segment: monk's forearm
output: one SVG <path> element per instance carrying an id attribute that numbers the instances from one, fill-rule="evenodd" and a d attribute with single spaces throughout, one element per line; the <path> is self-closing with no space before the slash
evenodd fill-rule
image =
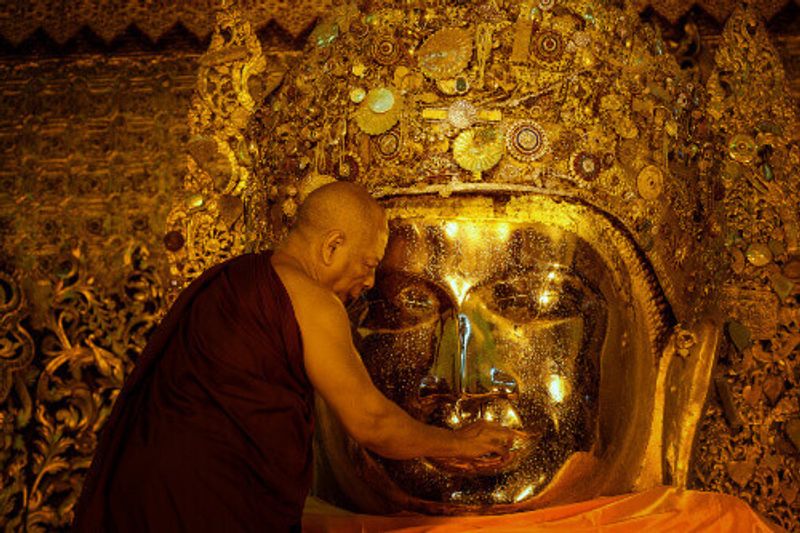
<path id="1" fill-rule="evenodd" d="M 360 440 L 363 445 L 380 455 L 393 459 L 408 459 L 418 457 L 455 457 L 460 456 L 462 452 L 459 440 L 454 432 L 447 429 L 426 425 L 414 419 L 395 404 L 390 404 L 385 412 L 375 417 L 374 421 L 369 429 Z"/>

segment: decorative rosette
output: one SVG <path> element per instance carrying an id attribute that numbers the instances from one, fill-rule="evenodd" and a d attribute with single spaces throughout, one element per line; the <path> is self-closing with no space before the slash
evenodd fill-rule
<path id="1" fill-rule="evenodd" d="M 473 104 L 465 100 L 459 99 L 449 106 L 447 113 L 448 122 L 453 126 L 459 129 L 464 129 L 473 125 L 477 118 L 478 113 L 477 110 Z"/>
<path id="2" fill-rule="evenodd" d="M 730 157 L 736 161 L 745 164 L 749 163 L 754 159 L 757 154 L 757 149 L 755 141 L 752 136 L 745 134 L 736 134 L 728 141 L 728 149 Z"/>
<path id="3" fill-rule="evenodd" d="M 454 158 L 457 164 L 466 170 L 479 174 L 494 167 L 501 159 L 505 150 L 504 136 L 502 130 L 495 127 L 471 128 L 461 132 L 453 142 L 452 146 Z"/>
<path id="4" fill-rule="evenodd" d="M 389 131 L 374 138 L 373 143 L 378 155 L 385 159 L 393 159 L 399 155 L 402 143 L 400 135 L 394 131 Z"/>
<path id="5" fill-rule="evenodd" d="M 425 75 L 436 80 L 442 80 L 454 77 L 467 67 L 472 56 L 473 41 L 472 35 L 468 30 L 459 28 L 445 28 L 436 32 L 423 43 L 416 54 L 419 66 Z"/>
<path id="6" fill-rule="evenodd" d="M 661 196 L 663 191 L 664 179 L 662 171 L 656 165 L 646 165 L 640 172 L 637 178 L 637 188 L 640 196 L 646 200 L 654 200 Z"/>
<path id="7" fill-rule="evenodd" d="M 371 39 L 369 47 L 369 52 L 374 61 L 385 66 L 390 66 L 395 64 L 399 61 L 403 54 L 400 42 L 394 34 L 386 32 L 376 33 Z"/>
<path id="8" fill-rule="evenodd" d="M 542 127 L 533 121 L 518 121 L 510 125 L 506 138 L 506 145 L 510 154 L 515 158 L 521 161 L 526 162 L 534 161 L 542 157 L 549 149 L 549 144 L 545 133 Z"/>
<path id="9" fill-rule="evenodd" d="M 558 31 L 550 29 L 542 29 L 534 36 L 533 52 L 537 59 L 546 63 L 555 63 L 562 59 L 564 51 L 564 38 Z"/>
<path id="10" fill-rule="evenodd" d="M 602 169 L 603 161 L 597 154 L 585 151 L 577 151 L 571 158 L 570 165 L 574 175 L 579 178 L 587 182 L 594 181 L 599 175 Z"/>
<path id="11" fill-rule="evenodd" d="M 403 104 L 399 93 L 392 88 L 382 87 L 369 91 L 359 107 L 355 115 L 356 122 L 360 129 L 370 135 L 379 135 L 391 129 L 397 122 L 402 111 Z"/>

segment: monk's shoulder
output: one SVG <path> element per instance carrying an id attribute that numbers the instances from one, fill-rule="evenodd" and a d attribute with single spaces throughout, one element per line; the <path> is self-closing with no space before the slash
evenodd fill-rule
<path id="1" fill-rule="evenodd" d="M 302 326 L 307 325 L 318 326 L 325 322 L 340 320 L 342 316 L 346 316 L 342 305 L 334 293 L 316 283 L 303 272 L 291 266 L 278 264 L 275 269 L 282 281 L 290 297 L 298 323 Z"/>

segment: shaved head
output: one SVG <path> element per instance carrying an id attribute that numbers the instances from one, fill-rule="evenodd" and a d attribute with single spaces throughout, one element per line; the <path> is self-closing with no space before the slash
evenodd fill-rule
<path id="1" fill-rule="evenodd" d="M 344 303 L 356 298 L 373 286 L 377 268 L 384 254 L 388 239 L 388 225 L 385 211 L 363 186 L 348 182 L 334 182 L 320 187 L 309 194 L 299 208 L 295 223 L 284 240 L 279 246 L 273 258 L 300 271 L 311 281 L 329 290 Z"/>
<path id="2" fill-rule="evenodd" d="M 341 230 L 351 239 L 360 239 L 386 230 L 386 216 L 384 210 L 363 186 L 349 182 L 334 182 L 322 186 L 310 193 L 299 207 L 295 224 L 291 231 L 298 231 L 309 237 L 313 235 L 321 235 L 333 230 Z"/>

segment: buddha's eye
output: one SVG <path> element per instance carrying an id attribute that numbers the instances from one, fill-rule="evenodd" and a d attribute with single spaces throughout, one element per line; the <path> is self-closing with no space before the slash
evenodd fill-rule
<path id="1" fill-rule="evenodd" d="M 367 310 L 358 324 L 361 328 L 391 330 L 409 328 L 438 316 L 442 308 L 446 303 L 446 298 L 435 284 L 419 277 L 413 276 L 403 273 L 384 273 L 378 272 L 375 287 L 366 294 L 366 302 Z"/>
<path id="2" fill-rule="evenodd" d="M 402 288 L 396 294 L 393 300 L 395 304 L 403 313 L 413 317 L 426 317 L 438 311 L 438 299 L 432 290 L 424 284 L 417 283 Z"/>
<path id="3" fill-rule="evenodd" d="M 545 320 L 577 315 L 580 311 L 583 291 L 581 286 L 571 277 L 564 275 L 555 276 L 533 272 L 510 278 L 498 280 L 479 289 L 481 298 L 492 311 L 515 322 L 522 323 L 539 319 Z"/>

